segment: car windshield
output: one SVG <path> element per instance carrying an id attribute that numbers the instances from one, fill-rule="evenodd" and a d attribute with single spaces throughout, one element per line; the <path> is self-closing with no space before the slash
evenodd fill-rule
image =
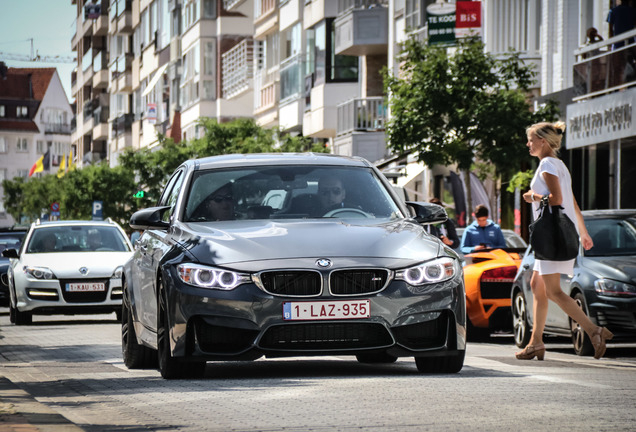
<path id="1" fill-rule="evenodd" d="M 190 222 L 241 219 L 340 218 L 388 218 L 403 217 L 399 208 L 384 185 L 371 169 L 355 167 L 295 166 L 265 166 L 247 168 L 199 171 L 194 174 L 185 206 L 184 220 Z"/>
<path id="2" fill-rule="evenodd" d="M 636 219 L 631 218 L 625 219 L 607 218 L 609 219 L 589 219 L 585 222 L 589 233 L 592 238 L 594 245 L 591 249 L 585 252 L 585 256 L 605 256 L 628 255 L 636 255 Z"/>
<path id="3" fill-rule="evenodd" d="M 123 235 L 117 228 L 110 226 L 73 225 L 75 226 L 56 226 L 37 228 L 33 232 L 26 249 L 26 253 L 53 253 L 64 252 L 95 251 L 126 252 L 130 250 Z"/>

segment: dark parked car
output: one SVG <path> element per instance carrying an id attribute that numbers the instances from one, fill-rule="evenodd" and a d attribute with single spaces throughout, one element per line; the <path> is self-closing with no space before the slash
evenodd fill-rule
<path id="1" fill-rule="evenodd" d="M 608 327 L 614 334 L 613 342 L 627 341 L 632 342 L 636 341 L 636 210 L 595 210 L 597 211 L 582 211 L 588 231 L 594 242 L 594 247 L 587 251 L 581 248 L 574 267 L 574 275 L 561 275 L 561 289 L 575 299 L 596 325 Z M 523 260 L 513 285 L 512 296 L 513 322 L 515 343 L 520 347 L 525 347 L 529 341 L 533 320 L 533 300 L 530 283 L 534 261 L 534 256 L 530 247 Z M 549 308 L 544 334 L 571 337 L 576 355 L 591 355 L 594 351 L 589 339 L 580 326 L 574 322 L 553 302 L 549 302 Z"/>
<path id="2" fill-rule="evenodd" d="M 203 376 L 207 360 L 254 360 L 262 356 L 273 357 L 308 355 L 355 355 L 360 362 L 391 363 L 401 356 L 413 356 L 420 372 L 458 372 L 463 366 L 465 351 L 465 299 L 462 269 L 457 255 L 427 234 L 422 224 L 440 222 L 448 217 L 441 207 L 425 203 L 402 203 L 383 174 L 364 159 L 314 154 L 255 154 L 219 156 L 184 162 L 169 180 L 157 206 L 134 213 L 129 225 L 145 230 L 137 243 L 133 258 L 125 265 L 122 328 L 123 359 L 128 368 L 150 368 L 157 364 L 164 378 Z M 212 209 L 222 207 L 224 217 L 212 215 Z M 336 196 L 342 199 L 336 206 L 333 200 Z"/>
<path id="3" fill-rule="evenodd" d="M 9 307 L 9 302 L 8 273 L 10 259 L 2 256 L 2 251 L 9 249 L 19 249 L 27 229 L 25 228 L 4 228 L 0 230 L 0 307 Z"/>

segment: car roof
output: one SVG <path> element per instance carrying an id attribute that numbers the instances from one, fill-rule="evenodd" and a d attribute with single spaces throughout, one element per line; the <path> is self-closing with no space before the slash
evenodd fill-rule
<path id="1" fill-rule="evenodd" d="M 636 209 L 605 209 L 603 210 L 585 210 L 580 213 L 586 218 L 619 218 L 636 217 Z"/>
<path id="2" fill-rule="evenodd" d="M 34 228 L 44 227 L 51 226 L 119 226 L 114 221 L 108 220 L 103 221 L 97 220 L 85 221 L 87 220 L 62 220 L 60 221 L 40 221 L 34 223 Z"/>
<path id="3" fill-rule="evenodd" d="M 255 166 L 278 165 L 316 165 L 349 166 L 368 167 L 372 166 L 366 159 L 359 157 L 352 157 L 323 153 L 254 153 L 252 154 L 236 154 L 213 156 L 186 161 L 183 165 L 194 165 L 196 169 L 206 169 L 230 167 Z"/>

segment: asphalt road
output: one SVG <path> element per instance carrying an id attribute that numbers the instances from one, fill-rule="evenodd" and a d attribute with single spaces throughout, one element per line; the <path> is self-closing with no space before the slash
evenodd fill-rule
<path id="1" fill-rule="evenodd" d="M 156 370 L 130 371 L 121 363 L 119 327 L 113 316 L 35 317 L 32 326 L 12 326 L 4 313 L 0 317 L 0 423 L 3 410 L 30 411 L 23 416 L 43 432 L 76 430 L 97 431 L 410 431 L 444 430 L 464 431 L 520 430 L 633 431 L 636 427 L 636 345 L 609 345 L 607 357 L 600 360 L 575 356 L 566 340 L 548 340 L 546 361 L 519 361 L 514 358 L 515 348 L 510 337 L 495 337 L 489 343 L 469 344 L 464 369 L 457 375 L 422 375 L 417 372 L 413 359 L 405 358 L 392 365 L 362 365 L 352 357 L 262 359 L 254 362 L 208 363 L 205 380 L 164 381 Z"/>

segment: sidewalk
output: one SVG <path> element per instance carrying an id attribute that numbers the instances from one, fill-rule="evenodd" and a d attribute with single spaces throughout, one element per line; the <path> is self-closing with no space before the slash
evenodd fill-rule
<path id="1" fill-rule="evenodd" d="M 84 430 L 70 422 L 69 420 L 52 410 L 44 404 L 38 402 L 27 393 L 19 388 L 5 377 L 0 375 L 0 432 L 83 432 Z"/>

